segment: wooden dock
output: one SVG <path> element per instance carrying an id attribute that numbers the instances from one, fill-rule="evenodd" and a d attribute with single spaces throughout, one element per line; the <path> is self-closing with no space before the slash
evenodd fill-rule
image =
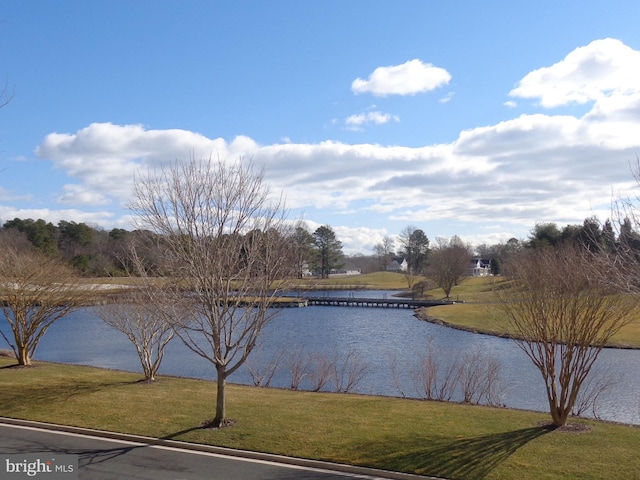
<path id="1" fill-rule="evenodd" d="M 423 307 L 428 307 L 454 304 L 454 301 L 438 300 L 418 300 L 398 298 L 388 299 L 360 298 L 346 297 L 313 296 L 315 297 L 306 297 L 308 306 L 329 306 L 352 307 L 390 308 L 402 308 L 415 309 Z"/>

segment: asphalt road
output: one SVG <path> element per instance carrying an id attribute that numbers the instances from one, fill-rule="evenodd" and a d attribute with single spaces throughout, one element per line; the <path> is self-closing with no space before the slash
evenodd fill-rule
<path id="1" fill-rule="evenodd" d="M 0 424 L 0 454 L 19 454 L 53 452 L 59 454 L 73 454 L 79 456 L 79 480 L 124 480 L 128 479 L 161 480 L 342 480 L 357 478 L 364 479 L 373 479 L 382 477 L 357 475 L 326 470 L 281 464 L 268 461 L 245 459 L 212 453 L 196 452 L 190 450 L 103 438 L 29 427 Z"/>

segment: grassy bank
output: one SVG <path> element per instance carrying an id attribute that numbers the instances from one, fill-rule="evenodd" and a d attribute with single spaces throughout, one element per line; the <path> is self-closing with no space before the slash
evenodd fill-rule
<path id="1" fill-rule="evenodd" d="M 390 272 L 376 272 L 361 275 L 337 276 L 326 279 L 322 279 L 314 277 L 292 280 L 293 284 L 291 288 L 324 290 L 329 289 L 373 289 L 402 290 L 408 288 L 407 280 L 405 274 Z"/>
<path id="2" fill-rule="evenodd" d="M 420 315 L 424 317 L 431 316 L 452 325 L 479 332 L 493 334 L 510 334 L 509 323 L 496 304 L 497 300 L 495 289 L 504 287 L 505 280 L 500 278 L 471 278 L 459 285 L 454 287 L 451 294 L 452 299 L 465 302 L 455 305 L 441 306 L 425 309 Z M 640 315 L 632 321 L 626 325 L 612 338 L 611 346 L 622 347 L 640 348 Z M 427 293 L 435 298 L 443 298 L 444 294 L 441 289 L 434 289 Z"/>
<path id="3" fill-rule="evenodd" d="M 231 385 L 228 390 L 229 416 L 237 420 L 235 427 L 219 430 L 203 430 L 197 427 L 213 410 L 215 384 L 207 381 L 163 377 L 155 384 L 139 383 L 140 375 L 92 368 L 42 363 L 27 369 L 6 368 L 15 361 L 0 357 L 0 415 L 12 417 L 137 434 L 408 472 L 462 479 L 569 479 L 634 478 L 637 474 L 637 453 L 640 448 L 640 431 L 634 427 L 579 420 L 592 428 L 588 432 L 578 433 L 545 430 L 539 426 L 548 420 L 547 415 L 532 412 L 390 398 L 288 391 Z"/>

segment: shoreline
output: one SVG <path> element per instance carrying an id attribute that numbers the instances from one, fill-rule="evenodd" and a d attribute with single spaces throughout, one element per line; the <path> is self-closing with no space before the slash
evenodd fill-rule
<path id="1" fill-rule="evenodd" d="M 522 337 L 507 333 L 501 333 L 486 331 L 473 327 L 466 326 L 448 322 L 442 319 L 428 315 L 428 307 L 422 307 L 414 311 L 414 317 L 422 321 L 470 333 L 485 335 L 512 340 L 522 340 Z M 604 348 L 609 349 L 632 350 L 640 350 L 640 346 L 614 344 L 604 345 Z"/>

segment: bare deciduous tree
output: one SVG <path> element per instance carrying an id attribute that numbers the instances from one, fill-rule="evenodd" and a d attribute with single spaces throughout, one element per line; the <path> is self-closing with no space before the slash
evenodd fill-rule
<path id="1" fill-rule="evenodd" d="M 142 280 L 141 284 L 131 289 L 125 294 L 120 294 L 112 298 L 108 305 L 94 308 L 94 313 L 110 326 L 123 333 L 135 347 L 146 381 L 154 381 L 164 356 L 165 348 L 175 335 L 175 325 L 180 323 L 178 319 L 183 315 L 179 293 L 175 291 L 175 285 L 165 282 L 159 282 L 149 276 L 148 268 L 144 259 L 139 254 L 140 239 L 134 238 L 127 242 L 121 262 L 127 269 L 127 273 Z"/>
<path id="2" fill-rule="evenodd" d="M 214 365 L 217 373 L 217 387 L 215 417 L 206 424 L 212 427 L 220 427 L 232 423 L 226 418 L 225 387 L 227 378 L 243 364 L 253 349 L 264 326 L 276 312 L 270 307 L 278 292 L 274 281 L 291 277 L 291 265 L 283 251 L 286 220 L 282 200 L 271 196 L 263 176 L 241 161 L 232 162 L 192 159 L 183 163 L 175 163 L 169 168 L 152 171 L 135 181 L 133 209 L 141 226 L 162 237 L 162 258 L 168 271 L 188 293 L 189 320 L 179 323 L 177 333 L 188 348 Z"/>
<path id="3" fill-rule="evenodd" d="M 301 346 L 297 346 L 291 350 L 287 357 L 287 363 L 291 380 L 289 389 L 296 390 L 300 389 L 302 382 L 309 374 L 311 367 L 312 360 L 310 356 L 306 354 Z"/>
<path id="4" fill-rule="evenodd" d="M 31 248 L 17 247 L 9 241 L 0 248 L 0 307 L 13 333 L 13 343 L 3 332 L 2 335 L 14 353 L 19 365 L 24 366 L 31 365 L 33 356 L 40 341 L 50 327 L 58 320 L 79 307 L 84 297 L 90 295 L 90 287 L 80 285 L 73 271 L 57 259 L 46 255 Z"/>
<path id="5" fill-rule="evenodd" d="M 154 381 L 164 356 L 165 347 L 175 336 L 175 320 L 180 315 L 176 310 L 176 304 L 171 300 L 175 298 L 174 292 L 167 292 L 166 288 L 162 288 L 151 285 L 145 285 L 126 295 L 120 295 L 116 297 L 107 305 L 95 308 L 94 312 L 107 324 L 124 334 L 135 347 L 146 381 Z"/>
<path id="6" fill-rule="evenodd" d="M 376 256 L 378 260 L 378 270 L 384 271 L 391 260 L 393 256 L 394 252 L 394 239 L 388 236 L 385 236 L 380 243 L 376 244 L 373 248 L 373 251 Z"/>
<path id="7" fill-rule="evenodd" d="M 595 368 L 589 375 L 582 387 L 575 403 L 571 414 L 575 416 L 580 416 L 588 412 L 595 418 L 600 418 L 598 409 L 601 405 L 601 397 L 609 390 L 622 381 L 622 376 L 616 373 L 610 368 L 599 369 Z"/>
<path id="8" fill-rule="evenodd" d="M 337 353 L 329 354 L 327 353 L 317 352 L 310 356 L 311 362 L 308 376 L 311 383 L 311 390 L 315 392 L 321 391 L 329 382 L 333 377 L 338 359 Z"/>
<path id="9" fill-rule="evenodd" d="M 267 388 L 270 387 L 272 380 L 281 368 L 283 362 L 286 357 L 286 350 L 278 350 L 273 352 L 269 358 L 266 358 L 260 351 L 256 351 L 246 363 L 247 370 L 252 380 L 254 386 Z"/>
<path id="10" fill-rule="evenodd" d="M 430 263 L 428 273 L 438 287 L 442 288 L 447 299 L 449 299 L 452 288 L 460 283 L 469 276 L 471 256 L 470 248 L 462 242 L 459 238 L 454 236 L 451 240 L 442 238 L 438 238 L 436 247 L 432 250 Z"/>
<path id="11" fill-rule="evenodd" d="M 477 404 L 482 403 L 495 406 L 502 404 L 502 396 L 504 392 L 504 386 L 501 379 L 501 372 L 502 366 L 496 358 L 482 351 L 478 348 L 475 348 L 462 355 L 459 373 L 459 380 L 462 397 L 462 401 L 466 403 Z"/>
<path id="12" fill-rule="evenodd" d="M 462 402 L 476 404 L 501 405 L 504 388 L 501 376 L 501 364 L 496 358 L 475 348 L 465 352 L 445 352 L 433 345 L 433 341 L 429 340 L 427 352 L 419 356 L 415 366 L 410 369 L 410 376 L 417 395 L 428 400 L 449 401 L 459 397 Z"/>
<path id="13" fill-rule="evenodd" d="M 615 333 L 630 320 L 630 315 L 635 306 L 633 297 L 612 291 L 608 274 L 611 270 L 608 258 L 595 255 L 576 245 L 563 245 L 559 247 L 524 251 L 512 257 L 507 264 L 506 272 L 514 287 L 508 290 L 497 290 L 501 308 L 506 315 L 516 336 L 518 344 L 543 376 L 553 426 L 561 426 L 565 424 L 575 405 L 581 389 L 601 351 Z"/>
<path id="14" fill-rule="evenodd" d="M 333 379 L 335 384 L 335 391 L 341 393 L 349 393 L 357 389 L 360 384 L 369 371 L 369 367 L 363 360 L 361 355 L 357 350 L 349 349 L 343 356 L 337 357 L 334 367 Z"/>
<path id="15" fill-rule="evenodd" d="M 2 108 L 8 104 L 10 103 L 14 96 L 14 90 L 8 86 L 8 81 L 7 83 L 6 80 L 4 85 L 0 90 L 0 108 Z"/>

